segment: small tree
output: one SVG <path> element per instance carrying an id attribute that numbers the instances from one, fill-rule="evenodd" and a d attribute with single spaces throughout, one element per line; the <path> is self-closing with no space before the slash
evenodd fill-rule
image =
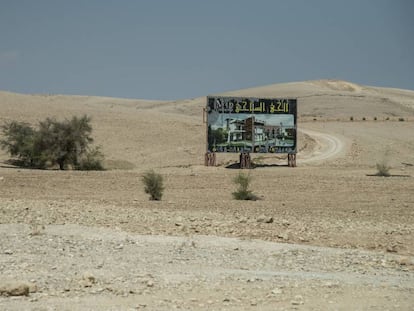
<path id="1" fill-rule="evenodd" d="M 38 130 L 33 129 L 29 124 L 13 121 L 2 126 L 3 133 L 5 138 L 0 141 L 1 147 L 9 152 L 13 156 L 18 158 L 22 166 L 30 167 L 43 168 L 50 166 L 58 165 L 61 170 L 65 169 L 69 166 L 76 169 L 90 168 L 98 169 L 102 169 L 103 154 L 97 149 L 90 148 L 90 144 L 94 141 L 91 136 L 92 128 L 90 124 L 91 118 L 85 115 L 79 118 L 75 116 L 72 119 L 59 122 L 51 118 L 39 122 Z M 88 165 L 84 165 L 87 161 Z"/>
<path id="2" fill-rule="evenodd" d="M 145 193 L 150 194 L 150 200 L 153 200 L 160 201 L 162 197 L 164 188 L 163 183 L 163 178 L 160 174 L 156 173 L 152 170 L 145 173 L 142 178 L 142 182 L 144 183 L 145 187 Z"/>
<path id="3" fill-rule="evenodd" d="M 238 187 L 237 191 L 232 193 L 234 198 L 237 200 L 256 200 L 259 198 L 255 195 L 248 189 L 252 178 L 251 177 L 250 175 L 242 174 L 244 173 L 239 173 L 233 180 L 233 181 Z"/>
<path id="4" fill-rule="evenodd" d="M 17 157 L 23 166 L 34 166 L 37 158 L 39 158 L 39 155 L 34 147 L 35 142 L 36 138 L 36 133 L 32 127 L 29 124 L 21 122 L 13 121 L 5 124 L 1 126 L 5 139 L 0 140 L 0 145 L 2 149 L 7 151 L 13 157 Z"/>

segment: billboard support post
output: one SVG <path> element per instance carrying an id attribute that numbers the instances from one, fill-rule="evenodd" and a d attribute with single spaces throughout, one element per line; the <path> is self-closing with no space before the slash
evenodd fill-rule
<path id="1" fill-rule="evenodd" d="M 296 154 L 288 154 L 288 166 L 291 167 L 296 167 Z"/>
<path id="2" fill-rule="evenodd" d="M 216 166 L 216 153 L 214 152 L 206 152 L 205 155 L 205 166 Z"/>
<path id="3" fill-rule="evenodd" d="M 239 164 L 241 169 L 250 169 L 252 167 L 251 162 L 251 160 L 250 153 L 246 152 L 242 152 L 244 153 L 240 153 L 240 162 Z"/>

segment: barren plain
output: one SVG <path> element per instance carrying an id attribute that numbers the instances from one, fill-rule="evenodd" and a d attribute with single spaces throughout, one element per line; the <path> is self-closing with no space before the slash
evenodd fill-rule
<path id="1" fill-rule="evenodd" d="M 414 299 L 414 91 L 363 86 L 344 81 L 320 80 L 273 85 L 225 93 L 221 95 L 298 98 L 298 118 L 299 139 L 298 168 L 288 168 L 286 157 L 267 154 L 253 155 L 257 168 L 247 171 L 252 177 L 251 190 L 261 198 L 257 201 L 236 201 L 231 197 L 235 187 L 232 180 L 240 171 L 230 168 L 237 160 L 238 154 L 219 154 L 217 167 L 204 167 L 206 125 L 202 122 L 205 97 L 176 101 L 157 101 L 43 94 L 28 95 L 0 92 L 0 123 L 13 120 L 24 121 L 35 125 L 46 117 L 66 118 L 86 114 L 92 117 L 93 134 L 96 145 L 101 145 L 106 158 L 107 171 L 91 172 L 22 169 L 8 164 L 9 155 L 0 151 L 0 310 L 363 310 L 413 310 Z M 164 176 L 165 190 L 162 202 L 150 201 L 144 192 L 140 176 L 150 168 Z M 391 177 L 372 176 L 381 161 L 391 166 Z M 24 295 L 17 295 L 18 288 L 28 288 Z"/>

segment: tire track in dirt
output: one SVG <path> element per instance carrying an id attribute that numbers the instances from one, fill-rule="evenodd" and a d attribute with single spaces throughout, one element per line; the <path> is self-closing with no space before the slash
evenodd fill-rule
<path id="1" fill-rule="evenodd" d="M 299 131 L 306 135 L 310 136 L 315 140 L 316 144 L 316 148 L 312 152 L 303 154 L 300 152 L 297 159 L 298 163 L 320 162 L 326 160 L 337 157 L 342 153 L 345 148 L 345 142 L 338 137 L 333 135 L 312 130 L 306 129 L 300 129 Z"/>

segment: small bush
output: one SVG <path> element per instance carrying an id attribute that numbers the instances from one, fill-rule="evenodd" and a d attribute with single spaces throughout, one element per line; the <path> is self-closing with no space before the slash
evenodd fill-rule
<path id="1" fill-rule="evenodd" d="M 352 115 L 350 118 L 350 121 L 354 121 L 354 117 Z"/>
<path id="2" fill-rule="evenodd" d="M 142 180 L 145 186 L 145 193 L 149 194 L 150 196 L 150 200 L 160 201 L 162 197 L 164 188 L 163 183 L 163 178 L 160 174 L 156 173 L 152 170 L 143 175 Z"/>
<path id="3" fill-rule="evenodd" d="M 97 147 L 88 152 L 84 157 L 80 159 L 79 163 L 74 167 L 79 170 L 92 171 L 98 171 L 105 170 L 102 163 L 103 163 L 104 157 L 103 153 L 99 150 L 101 149 Z"/>
<path id="4" fill-rule="evenodd" d="M 405 119 L 401 117 L 398 119 L 398 121 L 403 122 L 405 121 Z"/>
<path id="5" fill-rule="evenodd" d="M 376 165 L 377 171 L 376 176 L 379 176 L 388 177 L 392 175 L 389 173 L 390 167 L 385 163 L 377 163 Z"/>
<path id="6" fill-rule="evenodd" d="M 251 177 L 250 175 L 246 175 L 242 173 L 239 173 L 233 180 L 233 181 L 238 187 L 237 191 L 232 193 L 234 198 L 237 200 L 254 200 L 252 201 L 258 200 L 258 197 L 255 195 L 248 189 L 251 181 Z"/>
<path id="7" fill-rule="evenodd" d="M 363 117 L 362 120 L 365 121 L 366 121 L 366 117 Z"/>
<path id="8" fill-rule="evenodd" d="M 377 121 L 377 117 L 374 117 L 374 121 Z"/>

